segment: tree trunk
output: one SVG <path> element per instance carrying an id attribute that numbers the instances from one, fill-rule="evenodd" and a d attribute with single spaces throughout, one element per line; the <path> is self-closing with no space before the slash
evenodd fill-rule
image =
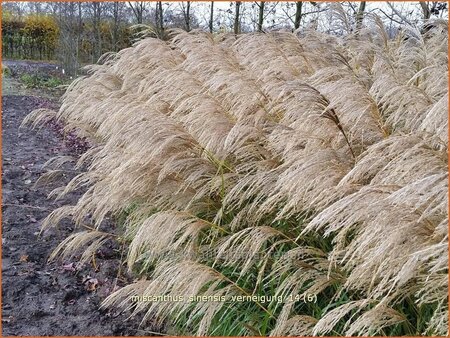
<path id="1" fill-rule="evenodd" d="M 258 31 L 261 32 L 262 32 L 263 28 L 264 12 L 265 2 L 263 1 L 262 0 L 259 4 L 259 9 L 258 26 Z"/>
<path id="2" fill-rule="evenodd" d="M 214 11 L 214 1 L 211 1 L 210 16 L 209 23 L 209 27 L 210 33 L 213 33 L 213 27 Z"/>
<path id="3" fill-rule="evenodd" d="M 92 2 L 93 10 L 93 23 L 94 29 L 95 49 L 93 54 L 94 60 L 94 62 L 98 60 L 102 54 L 102 48 L 101 33 L 100 29 L 101 11 L 100 3 L 98 2 Z"/>
<path id="4" fill-rule="evenodd" d="M 158 1 L 156 5 L 156 22 L 158 34 L 161 39 L 165 38 L 164 37 L 164 26 L 163 15 L 162 2 L 160 1 Z"/>
<path id="5" fill-rule="evenodd" d="M 82 3 L 80 2 L 77 3 L 78 7 L 78 16 L 77 20 L 78 25 L 76 34 L 77 38 L 76 45 L 76 60 L 79 60 L 80 58 L 80 50 L 82 45 L 83 25 L 83 14 Z"/>
<path id="6" fill-rule="evenodd" d="M 241 3 L 240 1 L 236 1 L 235 8 L 234 29 L 234 34 L 236 34 L 236 35 L 240 33 L 240 9 Z"/>
<path id="7" fill-rule="evenodd" d="M 294 28 L 295 30 L 299 28 L 302 16 L 302 10 L 303 2 L 299 1 L 300 2 L 296 2 L 296 10 L 294 24 Z"/>
<path id="8" fill-rule="evenodd" d="M 136 2 L 136 6 L 133 6 L 132 2 L 130 0 L 128 3 L 132 10 L 136 18 L 137 22 L 137 24 L 142 24 L 143 22 L 143 16 L 144 6 L 145 8 L 144 2 Z"/>
<path id="9" fill-rule="evenodd" d="M 356 15 L 356 33 L 359 34 L 357 33 L 361 30 L 364 16 L 364 13 L 366 5 L 366 1 L 361 1 L 360 4 L 358 11 Z"/>
<path id="10" fill-rule="evenodd" d="M 185 21 L 186 31 L 190 32 L 189 31 L 191 30 L 190 25 L 190 5 L 191 5 L 190 1 L 187 1 L 186 9 L 187 10 L 183 11 Z"/>
<path id="11" fill-rule="evenodd" d="M 63 74 L 70 75 L 76 75 L 79 65 L 78 54 L 79 48 L 77 26 L 77 5 L 78 7 L 78 15 L 81 8 L 80 3 L 74 2 L 59 2 L 58 11 L 57 15 L 58 19 L 58 23 L 60 30 L 57 56 L 61 63 L 63 68 Z M 92 57 L 92 53 L 88 56 Z M 91 5 L 89 2 L 87 5 Z"/>
<path id="12" fill-rule="evenodd" d="M 113 50 L 116 51 L 118 50 L 118 41 L 119 21 L 119 3 L 118 1 L 114 1 L 113 6 L 113 20 L 114 24 L 113 28 L 112 37 Z"/>
<path id="13" fill-rule="evenodd" d="M 423 12 L 424 18 L 426 20 L 430 18 L 431 16 L 431 12 L 427 3 L 428 2 L 422 1 L 419 2 Z"/>
<path id="14" fill-rule="evenodd" d="M 141 2 L 138 6 L 138 16 L 137 18 L 138 24 L 142 24 L 143 22 L 143 15 L 144 7 L 144 3 Z"/>

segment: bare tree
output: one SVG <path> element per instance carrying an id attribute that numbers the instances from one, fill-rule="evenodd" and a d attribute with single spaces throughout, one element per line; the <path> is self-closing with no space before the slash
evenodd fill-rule
<path id="1" fill-rule="evenodd" d="M 155 15 L 156 27 L 158 35 L 161 38 L 163 38 L 164 34 L 164 23 L 163 14 L 162 3 L 163 2 L 159 1 L 157 2 L 156 3 L 156 8 Z"/>
<path id="2" fill-rule="evenodd" d="M 257 5 L 259 6 L 258 23 L 258 31 L 261 32 L 263 31 L 263 27 L 264 15 L 265 2 L 263 1 L 262 1 Z"/>
<path id="3" fill-rule="evenodd" d="M 186 31 L 190 31 L 191 29 L 191 24 L 190 26 L 191 18 L 190 10 L 191 8 L 191 2 L 189 1 L 188 0 L 186 5 L 184 5 L 184 2 L 181 2 L 181 6 L 184 20 L 185 24 L 185 29 Z"/>
<path id="4" fill-rule="evenodd" d="M 119 20 L 120 20 L 119 13 L 119 2 L 115 1 L 113 4 L 113 21 L 112 38 L 112 42 L 114 51 L 117 51 L 117 42 L 118 38 Z"/>
<path id="5" fill-rule="evenodd" d="M 302 1 L 298 1 L 297 3 L 296 1 L 296 10 L 294 22 L 294 29 L 298 29 L 300 26 L 300 24 L 302 16 L 302 11 L 303 3 Z"/>
<path id="6" fill-rule="evenodd" d="M 98 60 L 102 54 L 102 38 L 101 34 L 100 27 L 102 12 L 102 3 L 95 1 L 91 3 L 92 11 L 93 24 L 94 36 L 94 45 L 95 47 L 93 51 L 93 56 L 94 62 Z"/>
<path id="7" fill-rule="evenodd" d="M 137 24 L 142 24 L 143 22 L 143 14 L 146 9 L 146 2 L 144 1 L 139 1 L 141 2 L 135 1 L 129 1 L 128 3 L 134 14 L 136 18 Z"/>
<path id="8" fill-rule="evenodd" d="M 358 32 L 361 30 L 364 16 L 364 13 L 366 5 L 366 1 L 361 1 L 360 4 L 358 11 L 356 14 L 356 32 Z"/>
<path id="9" fill-rule="evenodd" d="M 406 23 L 410 25 L 413 25 L 404 14 L 397 10 L 394 5 L 390 2 L 387 2 L 388 5 L 391 9 L 394 14 L 398 16 L 401 20 L 400 22 L 402 23 Z"/>
<path id="10" fill-rule="evenodd" d="M 209 27 L 210 33 L 213 33 L 213 29 L 214 15 L 214 1 L 211 1 L 210 10 Z"/>
<path id="11" fill-rule="evenodd" d="M 235 5 L 235 9 L 234 26 L 234 34 L 239 34 L 240 32 L 240 13 L 241 1 L 236 1 Z"/>
<path id="12" fill-rule="evenodd" d="M 419 1 L 419 3 L 421 7 L 423 15 L 424 20 L 430 19 L 431 15 L 438 15 L 442 9 L 446 8 L 447 4 L 448 3 L 443 2 L 439 2 L 433 1 L 434 2 L 424 1 Z"/>
<path id="13" fill-rule="evenodd" d="M 57 54 L 58 58 L 61 63 L 65 73 L 69 75 L 76 75 L 79 68 L 79 56 L 80 34 L 79 28 L 82 12 L 81 3 L 73 2 L 60 2 L 53 8 L 57 14 L 56 16 L 60 30 L 59 46 Z"/>
<path id="14" fill-rule="evenodd" d="M 121 16 L 123 9 L 123 3 L 118 1 L 114 1 L 112 4 L 112 23 L 113 23 L 111 35 L 112 39 L 112 47 L 114 51 L 118 51 L 119 30 L 121 22 Z"/>
<path id="15" fill-rule="evenodd" d="M 294 3 L 287 3 L 287 9 L 283 8 L 283 6 L 280 7 L 283 12 L 294 26 L 294 30 L 298 29 L 300 26 L 303 18 L 308 15 L 321 13 L 327 10 L 328 8 L 327 6 L 321 7 L 318 2 L 311 1 L 307 2 L 312 5 L 313 9 L 305 12 L 305 5 L 308 3 L 303 1 L 298 1 Z M 295 4 L 295 14 L 290 13 L 291 5 Z"/>
<path id="16" fill-rule="evenodd" d="M 428 2 L 423 1 L 419 1 L 419 3 L 421 7 L 423 13 L 424 19 L 429 19 L 431 16 L 431 11 Z"/>
<path id="17" fill-rule="evenodd" d="M 83 26 L 83 4 L 80 2 L 77 3 L 78 11 L 78 15 L 77 20 L 78 28 L 76 34 L 77 34 L 77 38 L 76 45 L 77 45 L 76 52 L 76 57 L 78 61 L 80 59 L 80 55 L 79 55 L 82 42 Z"/>

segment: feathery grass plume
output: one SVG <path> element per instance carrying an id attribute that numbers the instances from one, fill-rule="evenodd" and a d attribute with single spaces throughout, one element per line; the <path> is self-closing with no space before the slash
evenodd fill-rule
<path id="1" fill-rule="evenodd" d="M 350 326 L 345 335 L 351 336 L 357 333 L 361 333 L 362 335 L 377 334 L 385 327 L 398 323 L 401 323 L 407 319 L 402 315 L 393 309 L 386 306 L 382 304 L 378 304 L 373 308 L 367 311 L 362 315 L 354 322 Z"/>
<path id="2" fill-rule="evenodd" d="M 284 235 L 277 230 L 268 226 L 259 226 L 257 227 L 250 227 L 237 232 L 228 238 L 216 248 L 216 262 L 220 261 L 222 265 L 226 266 L 239 267 L 238 275 L 241 277 L 245 276 L 248 271 L 255 262 L 261 260 L 256 257 L 262 250 L 261 249 L 266 243 L 269 240 L 275 236 Z"/>
<path id="3" fill-rule="evenodd" d="M 130 295 L 138 295 L 142 297 L 147 297 L 149 301 L 138 302 L 134 309 L 134 315 L 145 309 L 146 313 L 142 321 L 144 322 L 152 316 L 161 321 L 170 316 L 175 322 L 180 321 L 183 326 L 189 326 L 196 318 L 201 317 L 198 327 L 197 335 L 205 335 L 215 314 L 222 308 L 225 302 L 215 300 L 221 297 L 228 297 L 241 291 L 239 287 L 229 282 L 227 278 L 211 268 L 189 260 L 182 260 L 177 262 L 170 260 L 161 262 L 154 272 L 152 281 L 143 281 L 130 285 L 107 298 L 102 306 L 106 307 L 115 304 L 128 308 L 132 308 Z M 189 309 L 190 313 L 187 322 L 181 314 Z M 196 301 L 198 296 L 205 297 L 206 301 Z M 158 297 L 166 299 L 159 302 L 151 299 Z M 224 283 L 229 285 L 220 287 Z"/>
<path id="4" fill-rule="evenodd" d="M 348 314 L 361 307 L 366 305 L 371 302 L 365 299 L 360 300 L 348 302 L 330 311 L 319 320 L 314 326 L 312 332 L 314 336 L 322 334 L 330 333 L 337 324 Z"/>
<path id="5" fill-rule="evenodd" d="M 187 251 L 183 253 L 187 258 L 189 254 L 195 253 L 197 240 L 200 233 L 204 228 L 210 226 L 208 222 L 204 222 L 200 219 L 194 216 L 184 212 L 177 212 L 169 211 L 167 212 L 160 212 L 151 216 L 140 225 L 138 229 L 134 229 L 133 239 L 130 245 L 128 255 L 128 265 L 131 269 L 140 257 L 140 252 L 144 252 L 147 255 L 146 260 L 150 260 L 152 256 L 157 260 L 163 256 L 175 253 L 180 249 Z"/>
<path id="6" fill-rule="evenodd" d="M 92 257 L 96 252 L 103 244 L 103 243 L 109 239 L 109 234 L 103 232 L 95 231 L 82 231 L 73 234 L 68 237 L 62 242 L 58 246 L 49 257 L 49 261 L 52 261 L 61 256 L 61 259 L 66 259 L 73 258 L 76 251 L 85 246 L 88 245 L 88 247 L 84 249 L 83 253 L 79 261 L 79 264 L 83 264 L 92 258 Z"/>
<path id="7" fill-rule="evenodd" d="M 87 189 L 74 205 L 66 205 L 50 213 L 43 224 L 43 230 L 69 217 L 81 228 L 59 245 L 52 258 L 83 252 L 81 259 L 85 261 L 107 240 L 119 240 L 126 246 L 128 269 L 142 279 L 111 294 L 102 305 L 144 314 L 144 320 L 170 321 L 178 334 L 217 335 L 448 335 L 448 216 L 447 211 L 448 139 L 447 27 L 439 22 L 423 36 L 417 28 L 409 27 L 404 36 L 389 38 L 379 18 L 369 14 L 367 27 L 356 34 L 351 33 L 352 20 L 334 3 L 344 36 L 308 31 L 302 36 L 286 32 L 216 36 L 200 31 L 173 31 L 169 42 L 148 37 L 88 68 L 88 75 L 73 82 L 64 95 L 61 108 L 55 113 L 36 111 L 24 121 L 36 126 L 52 116 L 64 121 L 67 129 L 88 137 L 93 145 L 77 162 L 79 173 L 65 186 L 54 189 L 50 197 L 61 197 L 79 188 Z M 119 223 L 114 236 L 100 231 L 104 219 L 113 216 Z M 53 170 L 61 170 L 66 159 L 56 159 L 48 163 Z M 41 181 L 56 175 L 57 171 L 48 173 Z"/>
<path id="8" fill-rule="evenodd" d="M 312 329 L 318 320 L 314 317 L 298 315 L 289 319 L 284 323 L 283 327 L 277 328 L 271 333 L 271 336 L 312 336 Z"/>
<path id="9" fill-rule="evenodd" d="M 22 122 L 20 127 L 25 127 L 23 126 L 29 125 L 33 128 L 35 128 L 41 125 L 43 125 L 47 122 L 56 117 L 57 113 L 57 112 L 54 111 L 49 109 L 43 108 L 39 109 L 37 109 L 32 112 L 28 115 L 25 118 Z"/>

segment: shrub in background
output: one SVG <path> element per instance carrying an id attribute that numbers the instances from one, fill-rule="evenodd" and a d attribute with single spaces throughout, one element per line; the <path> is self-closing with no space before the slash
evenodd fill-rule
<path id="1" fill-rule="evenodd" d="M 66 25 L 56 20 L 54 16 L 39 14 L 29 14 L 22 17 L 18 17 L 6 11 L 2 13 L 2 56 L 9 58 L 47 60 L 55 59 L 58 53 L 63 54 L 69 52 L 76 55 L 70 55 L 71 58 L 76 57 L 83 63 L 91 63 L 99 58 L 94 57 L 96 40 L 95 31 L 92 22 L 86 21 L 81 28 L 78 26 L 70 26 L 71 42 L 75 44 L 78 49 L 74 51 L 66 51 L 67 47 L 65 41 L 68 34 Z M 116 41 L 111 33 L 114 28 L 112 22 L 103 19 L 100 23 L 100 38 L 103 52 L 124 48 L 130 46 L 131 34 L 130 29 L 124 25 L 120 25 L 117 29 Z"/>
<path id="2" fill-rule="evenodd" d="M 27 58 L 51 59 L 54 55 L 59 35 L 59 29 L 57 23 L 51 16 L 45 15 L 28 15 L 23 19 L 17 18 L 7 12 L 2 16 L 2 32 L 3 54 L 10 57 Z"/>

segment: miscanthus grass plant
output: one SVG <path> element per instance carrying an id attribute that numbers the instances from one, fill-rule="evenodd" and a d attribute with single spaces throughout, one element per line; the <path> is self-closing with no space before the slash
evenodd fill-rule
<path id="1" fill-rule="evenodd" d="M 447 23 L 437 21 L 424 33 L 410 27 L 391 40 L 378 17 L 369 17 L 366 30 L 337 37 L 313 31 L 304 34 L 278 33 L 213 36 L 204 32 L 174 32 L 169 42 L 147 37 L 132 47 L 106 56 L 102 64 L 91 66 L 89 75 L 73 82 L 65 94 L 59 112 L 37 110 L 24 121 L 36 125 L 53 116 L 66 121 L 67 128 L 89 138 L 95 145 L 79 159 L 78 166 L 88 168 L 64 187 L 58 188 L 50 195 L 58 198 L 81 187 L 87 190 L 75 205 L 66 205 L 52 212 L 44 221 L 44 229 L 68 217 L 80 227 L 56 249 L 52 258 L 82 253 L 81 261 L 88 261 L 103 243 L 112 238 L 126 247 L 126 266 L 140 278 L 107 297 L 102 305 L 145 314 L 143 319 L 170 323 L 177 334 L 222 335 L 446 335 L 448 330 L 448 215 L 447 211 L 448 87 Z M 121 228 L 113 235 L 102 229 L 104 218 L 111 215 L 120 219 Z M 48 164 L 53 168 L 45 178 L 49 179 L 67 158 L 58 158 Z M 178 301 L 138 301 L 166 296 Z"/>

